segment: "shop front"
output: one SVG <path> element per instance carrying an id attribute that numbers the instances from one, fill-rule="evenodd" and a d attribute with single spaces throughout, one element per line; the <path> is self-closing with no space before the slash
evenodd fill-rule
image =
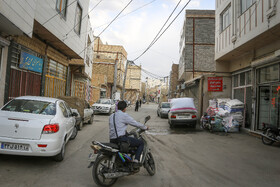
<path id="1" fill-rule="evenodd" d="M 262 67 L 260 67 L 256 69 L 257 79 L 257 107 L 256 130 L 261 130 L 262 126 L 262 123 L 269 123 L 274 126 L 279 127 L 280 117 L 280 72 L 279 74 L 280 67 L 280 63 L 276 61 L 276 63 Z"/>

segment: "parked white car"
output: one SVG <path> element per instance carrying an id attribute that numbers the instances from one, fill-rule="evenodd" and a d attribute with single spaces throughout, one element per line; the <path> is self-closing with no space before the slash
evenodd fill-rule
<path id="1" fill-rule="evenodd" d="M 73 138 L 77 137 L 72 133 L 77 133 L 77 129 L 75 125 L 75 118 L 69 107 L 64 101 L 54 98 L 31 96 L 23 96 L 14 99 L 1 108 L 0 113 L 0 154 L 24 155 L 29 156 L 54 156 L 55 161 L 62 161 L 64 158 L 66 144 L 72 136 Z"/>
<path id="2" fill-rule="evenodd" d="M 94 113 L 105 113 L 110 114 L 114 112 L 115 112 L 115 108 L 116 106 L 113 100 L 111 99 L 99 99 L 97 102 L 92 105 L 92 109 L 94 110 Z"/>

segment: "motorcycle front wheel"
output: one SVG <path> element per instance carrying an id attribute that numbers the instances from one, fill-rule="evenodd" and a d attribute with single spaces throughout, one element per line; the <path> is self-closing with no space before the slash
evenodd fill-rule
<path id="1" fill-rule="evenodd" d="M 275 142 L 274 141 L 265 137 L 266 136 L 262 136 L 262 140 L 263 144 L 267 145 L 271 145 Z M 264 135 L 265 135 L 273 139 L 275 139 L 275 135 L 274 132 L 273 132 L 269 129 L 267 129 L 264 133 Z"/>
<path id="2" fill-rule="evenodd" d="M 94 180 L 97 185 L 104 186 L 111 186 L 116 182 L 118 178 L 108 179 L 105 178 L 104 173 L 108 173 L 110 169 L 110 167 L 111 159 L 107 156 L 101 156 L 97 158 L 93 166 L 92 175 Z"/>
<path id="3" fill-rule="evenodd" d="M 151 152 L 147 153 L 147 154 L 145 162 L 145 167 L 150 176 L 152 176 L 156 173 L 156 169 L 154 159 Z"/>

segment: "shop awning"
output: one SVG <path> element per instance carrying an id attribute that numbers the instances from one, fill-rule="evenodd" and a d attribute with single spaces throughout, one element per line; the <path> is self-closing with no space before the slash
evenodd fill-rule
<path id="1" fill-rule="evenodd" d="M 201 79 L 203 76 L 202 74 L 201 76 L 199 76 L 195 78 L 184 82 L 186 88 L 189 87 L 195 86 L 196 85 L 196 81 Z"/>

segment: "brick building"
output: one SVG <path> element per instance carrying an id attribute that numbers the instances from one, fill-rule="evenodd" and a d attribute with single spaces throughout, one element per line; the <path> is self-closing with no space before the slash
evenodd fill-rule
<path id="1" fill-rule="evenodd" d="M 131 101 L 131 103 L 135 103 L 137 99 L 142 99 L 141 94 L 140 96 L 141 84 L 141 65 L 140 67 L 129 63 L 127 69 L 126 81 L 125 88 L 125 94 L 124 99 L 127 100 Z"/>
<path id="2" fill-rule="evenodd" d="M 180 92 L 179 97 L 193 97 L 199 116 L 205 111 L 208 106 L 208 100 L 218 97 L 223 97 L 229 93 L 231 88 L 223 85 L 230 85 L 231 81 L 225 72 L 216 72 L 216 64 L 214 59 L 215 51 L 215 10 L 186 10 L 184 25 L 182 31 L 180 43 L 180 58 L 178 79 L 180 83 L 177 88 Z M 208 86 L 208 80 L 211 79 L 215 80 L 218 79 L 222 82 L 218 90 L 211 91 Z"/>
<path id="3" fill-rule="evenodd" d="M 177 95 L 177 85 L 179 84 L 178 79 L 178 73 L 179 65 L 177 64 L 172 64 L 172 68 L 170 72 L 170 77 L 169 82 L 170 80 L 169 87 L 168 95 L 171 100 L 171 98 L 175 98 L 177 97 L 176 93 Z"/>
<path id="4" fill-rule="evenodd" d="M 66 1 L 62 0 L 54 1 L 41 1 L 31 0 L 27 2 L 25 1 L 0 1 L 0 27 L 1 51 L 5 51 L 1 59 L 1 76 L 1 83 L 6 87 L 0 91 L 0 104 L 2 105 L 9 100 L 22 95 L 37 95 L 55 97 L 62 95 L 70 95 L 71 81 L 71 71 L 69 63 L 70 59 L 84 59 L 84 53 L 80 52 L 84 47 L 86 42 L 88 17 L 81 19 L 88 13 L 89 0 L 83 1 Z M 68 33 L 72 37 L 66 37 Z"/>
<path id="5" fill-rule="evenodd" d="M 94 44 L 94 50 L 93 69 L 93 73 L 92 71 L 93 76 L 97 75 L 98 74 L 105 75 L 107 80 L 106 91 L 105 96 L 106 94 L 106 98 L 112 98 L 113 96 L 112 89 L 113 91 L 114 79 L 114 70 L 116 62 L 117 64 L 117 75 L 116 86 L 117 90 L 116 91 L 116 95 L 120 95 L 122 90 L 125 67 L 125 63 L 127 59 L 127 53 L 123 46 L 113 45 L 103 44 L 100 38 L 96 38 Z M 104 87 L 101 91 L 100 87 L 93 87 L 95 94 L 94 92 L 94 97 L 92 98 L 91 103 L 93 103 L 97 101 L 100 97 L 100 96 L 104 97 Z M 96 86 L 96 80 L 93 80 L 92 84 Z"/>

